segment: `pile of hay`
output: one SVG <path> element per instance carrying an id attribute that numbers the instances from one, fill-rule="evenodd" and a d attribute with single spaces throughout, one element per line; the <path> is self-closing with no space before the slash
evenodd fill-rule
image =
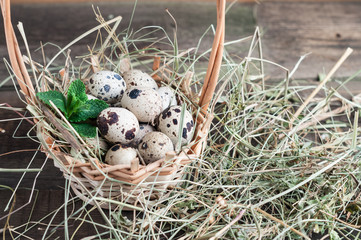
<path id="1" fill-rule="evenodd" d="M 359 148 L 360 142 L 358 122 L 360 104 L 354 99 L 346 98 L 337 92 L 341 88 L 346 88 L 345 83 L 357 75 L 351 77 L 336 89 L 328 88 L 326 84 L 352 50 L 347 50 L 327 76 L 318 85 L 298 86 L 289 83 L 301 60 L 292 71 L 285 70 L 285 79 L 273 83 L 265 71 L 263 65 L 272 64 L 282 67 L 263 58 L 258 27 L 253 36 L 226 44 L 217 92 L 211 105 L 215 118 L 203 154 L 186 168 L 186 173 L 175 188 L 169 189 L 169 194 L 152 204 L 133 208 L 132 214 L 122 212 L 124 203 L 112 201 L 120 207 L 109 211 L 98 208 L 88 209 L 86 204 L 76 211 L 67 213 L 64 223 L 73 218 L 75 224 L 86 222 L 93 225 L 97 233 L 93 238 L 140 239 L 308 239 L 315 233 L 331 239 L 355 239 L 359 233 L 359 205 L 360 191 Z M 172 84 L 182 87 L 179 76 L 193 74 L 188 86 L 198 93 L 206 70 L 205 64 L 211 51 L 199 53 L 198 48 L 182 50 L 178 48 L 176 39 L 167 35 L 161 27 L 147 27 L 134 32 L 127 31 L 116 33 L 106 26 L 107 34 L 99 30 L 95 43 L 87 55 L 79 57 L 76 64 L 67 56 L 64 66 L 67 71 L 66 77 L 86 79 L 94 65 L 93 56 L 99 56 L 99 65 L 105 68 L 119 69 L 127 58 L 133 65 L 151 71 L 154 56 L 158 55 L 167 58 L 167 66 L 180 74 L 176 76 L 163 71 L 162 75 Z M 57 71 L 49 72 L 38 66 L 36 74 L 38 81 L 51 80 L 55 86 L 61 80 Z M 227 47 L 241 45 L 249 44 L 249 52 L 239 56 L 233 56 L 227 53 Z M 104 222 L 95 222 L 87 214 L 95 209 L 102 214 Z M 66 186 L 67 202 L 64 207 L 78 200 Z M 162 33 L 162 37 L 154 38 L 152 34 L 156 31 Z M 105 23 L 100 14 L 96 16 L 101 24 Z M 93 196 L 96 201 L 110 201 Z M 47 231 L 54 227 L 49 221 Z M 71 44 L 60 52 L 66 53 Z M 52 216 L 64 210 L 59 208 Z"/>

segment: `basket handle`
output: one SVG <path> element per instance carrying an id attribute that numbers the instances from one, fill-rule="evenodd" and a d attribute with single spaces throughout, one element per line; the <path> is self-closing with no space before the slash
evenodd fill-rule
<path id="1" fill-rule="evenodd" d="M 4 28 L 7 47 L 11 65 L 12 67 L 18 83 L 22 91 L 26 97 L 26 101 L 29 103 L 31 100 L 35 101 L 35 91 L 29 75 L 25 65 L 23 61 L 22 56 L 14 30 L 11 22 L 10 5 L 10 0 L 1 0 L 0 5 L 2 12 L 4 23 Z"/>
<path id="2" fill-rule="evenodd" d="M 217 25 L 212 47 L 211 55 L 210 56 L 207 70 L 203 85 L 201 95 L 198 104 L 201 108 L 203 113 L 206 113 L 209 105 L 213 96 L 218 79 L 221 65 L 222 61 L 224 44 L 225 26 L 225 10 L 226 0 L 217 0 Z"/>

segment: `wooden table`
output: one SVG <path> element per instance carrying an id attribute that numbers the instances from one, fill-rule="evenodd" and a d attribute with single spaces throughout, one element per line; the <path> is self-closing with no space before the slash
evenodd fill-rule
<path id="1" fill-rule="evenodd" d="M 264 57 L 292 69 L 301 55 L 311 52 L 294 76 L 298 80 L 315 81 L 319 73 L 327 72 L 338 59 L 347 47 L 352 47 L 355 51 L 335 75 L 341 78 L 349 76 L 361 68 L 361 1 L 268 1 L 260 4 L 252 3 L 237 3 L 232 7 L 227 16 L 226 40 L 233 40 L 251 35 L 258 24 L 263 32 L 262 40 Z M 40 152 L 33 157 L 39 144 L 23 137 L 28 133 L 34 135 L 33 131 L 28 132 L 32 125 L 25 121 L 4 121 L 4 119 L 18 118 L 17 113 L 1 110 L 0 115 L 0 150 L 0 168 L 26 168 L 31 161 L 30 168 L 42 168 L 42 172 L 26 173 L 23 178 L 16 194 L 15 210 L 22 206 L 25 206 L 12 215 L 9 222 L 11 226 L 18 226 L 29 221 L 38 221 L 63 204 L 64 192 L 64 181 L 61 174 L 52 164 L 51 160 L 44 162 L 46 156 Z M 94 19 L 90 3 L 42 4 L 24 4 L 14 5 L 12 11 L 13 22 L 23 21 L 30 47 L 34 51 L 39 45 L 39 41 L 50 42 L 63 46 L 79 35 L 97 24 Z M 161 25 L 170 33 L 175 25 L 163 9 L 168 8 L 177 20 L 179 43 L 182 48 L 192 47 L 211 23 L 215 22 L 215 5 L 209 2 L 193 3 L 140 2 L 136 9 L 136 14 L 132 24 L 134 29 L 147 25 Z M 128 26 L 133 4 L 125 2 L 98 3 L 104 18 L 111 18 L 117 15 L 122 15 L 124 19 L 120 28 L 124 28 Z M 0 88 L 0 103 L 6 103 L 18 107 L 25 106 L 18 99 L 10 81 Z M 0 173 L 0 184 L 14 189 L 23 173 Z M 0 202 L 0 209 L 4 209 L 12 194 L 11 190 L 1 187 Z M 37 239 L 44 234 L 44 227 L 39 225 L 26 232 L 27 236 Z M 276 67 L 265 65 L 270 78 L 277 79 L 285 76 Z M 74 56 L 83 53 L 89 39 L 85 39 L 71 49 Z M 84 224 L 81 230 L 77 232 L 76 239 L 93 234 L 94 229 Z M 0 36 L 0 56 L 7 57 L 4 38 Z M 4 80 L 8 75 L 4 63 L 0 67 L 0 79 Z M 243 57 L 247 56 L 245 49 L 232 49 L 233 53 Z M 68 231 L 72 232 L 80 225 L 79 221 L 72 221 Z M 352 90 L 355 94 L 360 91 L 361 85 L 354 80 Z M 64 229 L 58 228 L 50 238 L 58 236 L 62 239 Z M 63 218 L 63 211 L 55 215 L 54 223 L 59 224 Z M 203 49 L 210 47 L 212 36 L 206 36 Z M 50 56 L 55 53 L 55 48 L 48 47 L 46 54 Z M 95 220 L 102 221 L 98 213 L 92 212 Z M 6 219 L 0 220 L 0 226 L 4 226 Z M 40 58 L 40 54 L 35 53 L 34 58 Z M 49 217 L 42 221 L 49 224 Z M 2 211 L 0 218 L 8 213 Z M 37 190 L 30 196 L 33 187 Z"/>

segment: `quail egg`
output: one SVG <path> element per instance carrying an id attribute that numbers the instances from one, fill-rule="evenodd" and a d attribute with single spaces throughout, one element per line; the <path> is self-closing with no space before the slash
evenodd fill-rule
<path id="1" fill-rule="evenodd" d="M 164 110 L 169 107 L 177 105 L 176 97 L 173 90 L 169 87 L 165 86 L 161 87 L 160 87 L 157 91 L 161 98 L 162 98 L 162 102 L 163 106 L 162 105 L 162 110 Z"/>
<path id="2" fill-rule="evenodd" d="M 133 70 L 125 71 L 127 72 L 123 73 L 123 77 L 128 87 L 140 87 L 151 88 L 155 90 L 159 89 L 158 88 L 158 86 L 154 79 L 148 74 L 140 70 L 134 69 Z"/>
<path id="3" fill-rule="evenodd" d="M 101 134 L 103 135 L 105 139 L 112 143 L 118 143 L 127 144 L 133 141 L 137 134 L 139 130 L 139 123 L 135 115 L 127 109 L 114 107 L 110 107 L 103 110 L 99 115 L 97 119 L 97 124 Z"/>
<path id="4" fill-rule="evenodd" d="M 105 162 L 111 165 L 129 165 L 130 167 L 132 160 L 134 160 L 137 156 L 137 154 L 136 149 L 120 144 L 116 144 L 109 149 L 105 157 Z"/>
<path id="5" fill-rule="evenodd" d="M 158 93 L 154 90 L 149 88 L 141 88 L 136 87 L 127 89 L 121 101 L 121 106 L 131 111 L 137 118 L 141 122 L 148 122 L 153 123 L 156 117 L 161 113 L 162 109 L 162 102 L 161 98 Z"/>
<path id="6" fill-rule="evenodd" d="M 178 106 L 171 106 L 163 111 L 158 118 L 158 129 L 163 133 L 167 135 L 172 141 L 175 146 L 177 146 L 178 140 L 181 134 L 181 145 L 187 144 L 192 138 L 194 124 L 192 116 L 189 111 L 185 110 L 184 114 L 183 123 L 181 130 L 179 133 L 180 127 L 182 107 Z"/>
<path id="7" fill-rule="evenodd" d="M 126 89 L 126 84 L 123 78 L 117 73 L 110 71 L 99 71 L 95 73 L 90 77 L 88 88 L 91 94 L 99 99 L 106 101 L 108 103 L 115 103 L 120 101 Z"/>
<path id="8" fill-rule="evenodd" d="M 139 144 L 138 147 L 139 152 L 146 164 L 153 162 L 165 157 L 166 153 L 174 150 L 174 147 L 172 142 L 170 138 L 164 134 L 160 132 L 148 132 L 143 138 Z"/>
<path id="9" fill-rule="evenodd" d="M 154 127 L 148 124 L 142 124 L 144 123 L 140 124 L 139 125 L 139 131 L 135 138 L 134 139 L 132 143 L 134 145 L 138 145 L 139 143 L 146 134 L 150 132 L 154 132 L 155 131 Z"/>

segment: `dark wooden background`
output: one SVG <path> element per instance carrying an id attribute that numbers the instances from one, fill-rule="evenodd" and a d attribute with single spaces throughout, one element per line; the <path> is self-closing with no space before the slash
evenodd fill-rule
<path id="1" fill-rule="evenodd" d="M 335 75 L 341 79 L 349 76 L 361 68 L 361 2 L 357 1 L 269 1 L 258 3 L 247 1 L 234 4 L 227 15 L 226 40 L 233 40 L 252 35 L 256 26 L 261 26 L 264 57 L 292 69 L 301 55 L 312 52 L 301 65 L 294 78 L 294 83 L 302 80 L 316 82 L 318 74 L 329 71 L 348 46 L 356 50 Z M 13 23 L 23 21 L 31 51 L 35 50 L 43 43 L 50 42 L 63 46 L 85 31 L 97 25 L 89 1 L 78 3 L 30 3 L 14 4 L 12 10 Z M 134 29 L 149 25 L 159 25 L 164 27 L 166 31 L 171 32 L 174 26 L 164 9 L 168 8 L 177 20 L 179 44 L 182 49 L 196 45 L 199 38 L 211 23 L 215 23 L 215 5 L 212 1 L 175 2 L 159 2 L 139 1 L 132 25 Z M 11 227 L 17 227 L 29 221 L 38 221 L 63 204 L 64 194 L 64 181 L 61 174 L 48 160 L 40 173 L 26 173 L 17 192 L 14 210 L 26 204 L 26 206 L 11 216 L 9 222 Z M 26 138 L 27 134 L 34 135 L 28 122 L 8 121 L 4 120 L 19 117 L 15 112 L 0 110 L 0 168 L 26 168 L 31 161 L 39 144 Z M 113 1 L 105 3 L 96 3 L 105 18 L 121 15 L 123 19 L 120 29 L 127 27 L 133 6 L 133 2 L 122 2 Z M 0 89 L 0 103 L 6 103 L 18 107 L 24 106 L 17 96 L 11 81 L 3 82 L 9 75 L 3 62 L 0 66 L 0 79 L 3 85 Z M 14 189 L 23 173 L 8 173 L 0 172 L 0 184 Z M 10 189 L 0 188 L 0 218 L 8 213 L 3 211 L 12 193 Z M 39 225 L 25 233 L 30 237 L 37 239 L 44 234 L 44 226 Z M 85 52 L 89 39 L 85 39 L 71 49 L 74 56 Z M 278 79 L 284 76 L 276 67 L 265 65 L 269 78 Z M 29 168 L 41 168 L 45 159 L 44 154 L 38 152 Z M 85 224 L 77 234 L 76 239 L 93 234 L 95 230 Z M 7 59 L 2 23 L 0 29 L 0 56 Z M 356 80 L 350 83 L 354 95 L 361 90 L 360 82 Z M 231 49 L 232 53 L 242 57 L 246 56 L 245 49 Z M 64 219 L 62 210 L 53 220 L 56 225 Z M 59 227 L 51 238 L 57 236 L 62 239 L 64 230 Z M 69 227 L 71 233 L 81 224 L 74 220 Z M 212 39 L 209 35 L 205 40 L 203 49 L 210 47 Z M 50 57 L 56 52 L 56 48 L 48 47 L 45 53 Z M 36 182 L 34 195 L 29 199 L 35 178 Z M 94 211 L 94 218 L 101 222 L 101 217 Z M 4 225 L 6 218 L 0 221 L 0 232 Z M 43 222 L 48 223 L 51 218 L 46 218 Z M 38 51 L 33 57 L 40 58 Z M 18 231 L 24 231 L 25 226 Z"/>

